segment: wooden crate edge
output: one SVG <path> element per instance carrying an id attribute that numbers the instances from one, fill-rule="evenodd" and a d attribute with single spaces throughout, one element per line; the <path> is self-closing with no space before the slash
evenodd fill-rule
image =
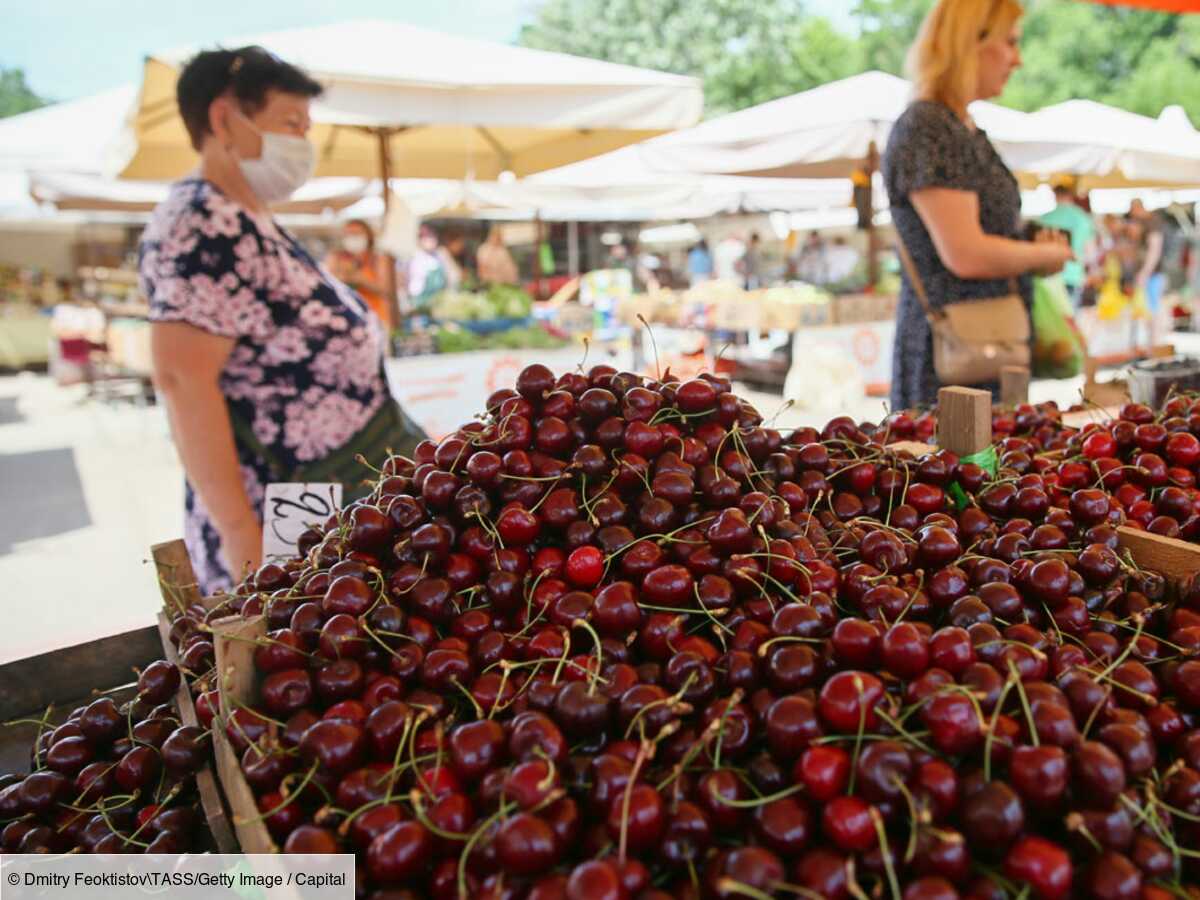
<path id="1" fill-rule="evenodd" d="M 253 666 L 254 640 L 266 635 L 266 622 L 262 616 L 245 619 L 234 617 L 212 623 L 217 673 L 217 688 L 220 701 L 220 713 L 214 721 L 213 736 L 218 775 L 231 809 L 234 828 L 245 853 L 278 853 L 279 849 L 262 820 L 252 791 L 247 783 L 236 755 L 225 733 L 225 725 L 232 710 L 238 706 L 252 707 L 254 701 Z"/>
<path id="2" fill-rule="evenodd" d="M 210 763 L 206 762 L 196 774 L 197 788 L 207 823 L 219 853 L 238 853 L 238 844 L 230 825 L 224 802 Z M 175 702 L 184 725 L 200 727 L 188 683 L 183 679 L 176 693 Z M 158 616 L 158 628 L 166 660 L 181 668 L 177 652 L 169 636 L 170 622 L 165 612 L 160 612 Z"/>

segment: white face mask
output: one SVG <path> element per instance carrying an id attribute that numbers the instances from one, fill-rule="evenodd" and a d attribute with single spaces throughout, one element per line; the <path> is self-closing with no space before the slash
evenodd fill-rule
<path id="1" fill-rule="evenodd" d="M 365 252 L 368 248 L 368 242 L 366 236 L 358 234 L 351 234 L 343 237 L 341 242 L 343 249 L 349 253 L 357 255 Z"/>
<path id="2" fill-rule="evenodd" d="M 241 171 L 248 184 L 259 199 L 268 204 L 276 203 L 286 200 L 312 176 L 316 166 L 315 149 L 309 140 L 299 136 L 260 131 L 248 118 L 239 112 L 239 115 L 261 136 L 262 146 L 260 158 L 239 160 Z"/>

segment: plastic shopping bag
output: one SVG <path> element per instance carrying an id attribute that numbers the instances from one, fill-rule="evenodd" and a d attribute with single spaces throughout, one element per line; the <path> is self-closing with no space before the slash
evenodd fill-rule
<path id="1" fill-rule="evenodd" d="M 1072 305 L 1061 276 L 1035 279 L 1031 319 L 1035 337 L 1033 367 L 1035 376 L 1051 378 L 1067 378 L 1075 376 L 1082 371 L 1085 353 L 1072 319 Z"/>
<path id="2" fill-rule="evenodd" d="M 1129 305 L 1129 298 L 1122 288 L 1120 263 L 1111 255 L 1105 262 L 1105 279 L 1098 293 L 1096 305 L 1098 319 L 1110 321 L 1120 318 Z"/>

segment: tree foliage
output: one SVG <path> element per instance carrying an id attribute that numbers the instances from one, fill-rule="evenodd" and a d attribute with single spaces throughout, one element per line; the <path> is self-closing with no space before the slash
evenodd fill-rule
<path id="1" fill-rule="evenodd" d="M 45 104 L 44 100 L 37 95 L 26 83 L 23 70 L 19 69 L 0 68 L 0 118 L 9 116 L 35 109 Z"/>
<path id="2" fill-rule="evenodd" d="M 706 109 L 710 115 L 750 106 L 861 71 L 855 39 L 837 31 L 826 19 L 805 15 L 801 0 L 546 0 L 533 22 L 521 29 L 520 41 L 523 45 L 704 78 Z"/>
<path id="3" fill-rule="evenodd" d="M 873 68 L 902 75 L 905 55 L 932 0 L 852 0 L 849 29 L 840 30 L 826 18 L 813 14 L 802 0 L 543 0 L 533 21 L 521 30 L 521 44 L 704 78 L 707 116 L 760 103 Z M 1001 102 L 1026 111 L 1081 96 L 1156 117 L 1167 104 L 1182 104 L 1194 123 L 1200 124 L 1200 16 L 1175 15 L 1064 0 L 1026 0 L 1022 45 L 1023 67 L 1014 75 Z"/>

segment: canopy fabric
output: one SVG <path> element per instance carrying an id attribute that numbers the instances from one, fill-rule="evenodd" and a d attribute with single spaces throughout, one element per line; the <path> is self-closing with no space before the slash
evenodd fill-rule
<path id="1" fill-rule="evenodd" d="M 714 176 L 639 184 L 584 185 L 544 183 L 531 179 L 513 183 L 397 179 L 390 185 L 394 195 L 402 199 L 414 215 L 422 218 L 441 217 L 527 219 L 538 217 L 547 221 L 656 221 L 705 218 L 726 213 L 807 210 L 849 206 L 853 189 L 848 181 L 808 182 Z M 379 196 L 367 198 L 344 211 L 343 216 L 376 217 L 383 212 Z"/>
<path id="2" fill-rule="evenodd" d="M 1090 0 L 1093 2 L 1113 6 L 1129 6 L 1175 13 L 1194 12 L 1200 12 L 1200 0 Z"/>
<path id="3" fill-rule="evenodd" d="M 104 168 L 105 154 L 117 137 L 119 126 L 134 104 L 137 92 L 135 85 L 126 85 L 86 97 L 54 104 L 0 120 L 0 171 L 25 171 L 32 169 L 100 174 Z"/>
<path id="4" fill-rule="evenodd" d="M 504 170 L 522 176 L 599 154 L 696 122 L 702 109 L 702 89 L 697 79 L 565 55 L 462 38 L 388 21 L 361 20 L 229 40 L 224 45 L 257 44 L 308 71 L 326 87 L 326 93 L 314 106 L 313 139 L 318 148 L 318 175 L 378 177 L 385 149 L 394 175 L 402 177 L 496 179 Z M 180 66 L 200 48 L 186 47 L 153 54 L 146 60 L 136 112 L 130 120 L 120 173 L 123 178 L 167 180 L 186 172 L 197 161 L 175 107 L 175 84 Z"/>
<path id="5" fill-rule="evenodd" d="M 868 72 L 734 113 L 591 160 L 537 176 L 538 180 L 563 182 L 612 179 L 624 171 L 631 178 L 648 181 L 681 171 L 777 178 L 844 178 L 869 165 L 871 148 L 882 154 L 893 125 L 911 100 L 911 86 L 903 79 L 881 72 Z M 971 104 L 971 116 L 987 133 L 1006 162 L 1028 188 L 1057 173 L 1078 174 L 1083 189 L 1200 185 L 1200 138 L 1179 110 L 1157 120 L 1089 101 L 1070 101 L 1030 114 L 983 102 Z"/>
<path id="6" fill-rule="evenodd" d="M 847 178 L 867 165 L 872 147 L 882 154 L 892 125 L 912 98 L 909 82 L 885 72 L 870 71 L 706 121 L 694 127 L 653 139 L 633 147 L 538 176 L 563 182 L 610 178 L 622 170 L 643 180 L 661 179 L 666 172 L 683 172 L 805 179 Z M 987 103 L 976 103 L 971 110 L 975 119 L 994 136 L 1023 136 L 1026 114 Z"/>
<path id="7" fill-rule="evenodd" d="M 166 182 L 144 182 L 122 181 L 95 175 L 54 172 L 29 172 L 29 193 L 38 203 L 50 203 L 58 210 L 83 211 L 150 212 L 167 197 L 170 185 Z M 370 184 L 367 180 L 354 178 L 317 178 L 307 183 L 288 201 L 273 207 L 273 211 L 282 215 L 308 214 L 315 215 L 343 210 L 358 202 L 366 195 Z"/>
<path id="8" fill-rule="evenodd" d="M 1080 175 L 1081 189 L 1200 185 L 1200 137 L 1183 115 L 1183 124 L 1173 112 L 1156 119 L 1089 100 L 1071 100 L 1040 109 L 1028 117 L 1029 139 L 1001 146 L 1000 150 L 1012 168 L 1044 177 L 1059 173 Z"/>

